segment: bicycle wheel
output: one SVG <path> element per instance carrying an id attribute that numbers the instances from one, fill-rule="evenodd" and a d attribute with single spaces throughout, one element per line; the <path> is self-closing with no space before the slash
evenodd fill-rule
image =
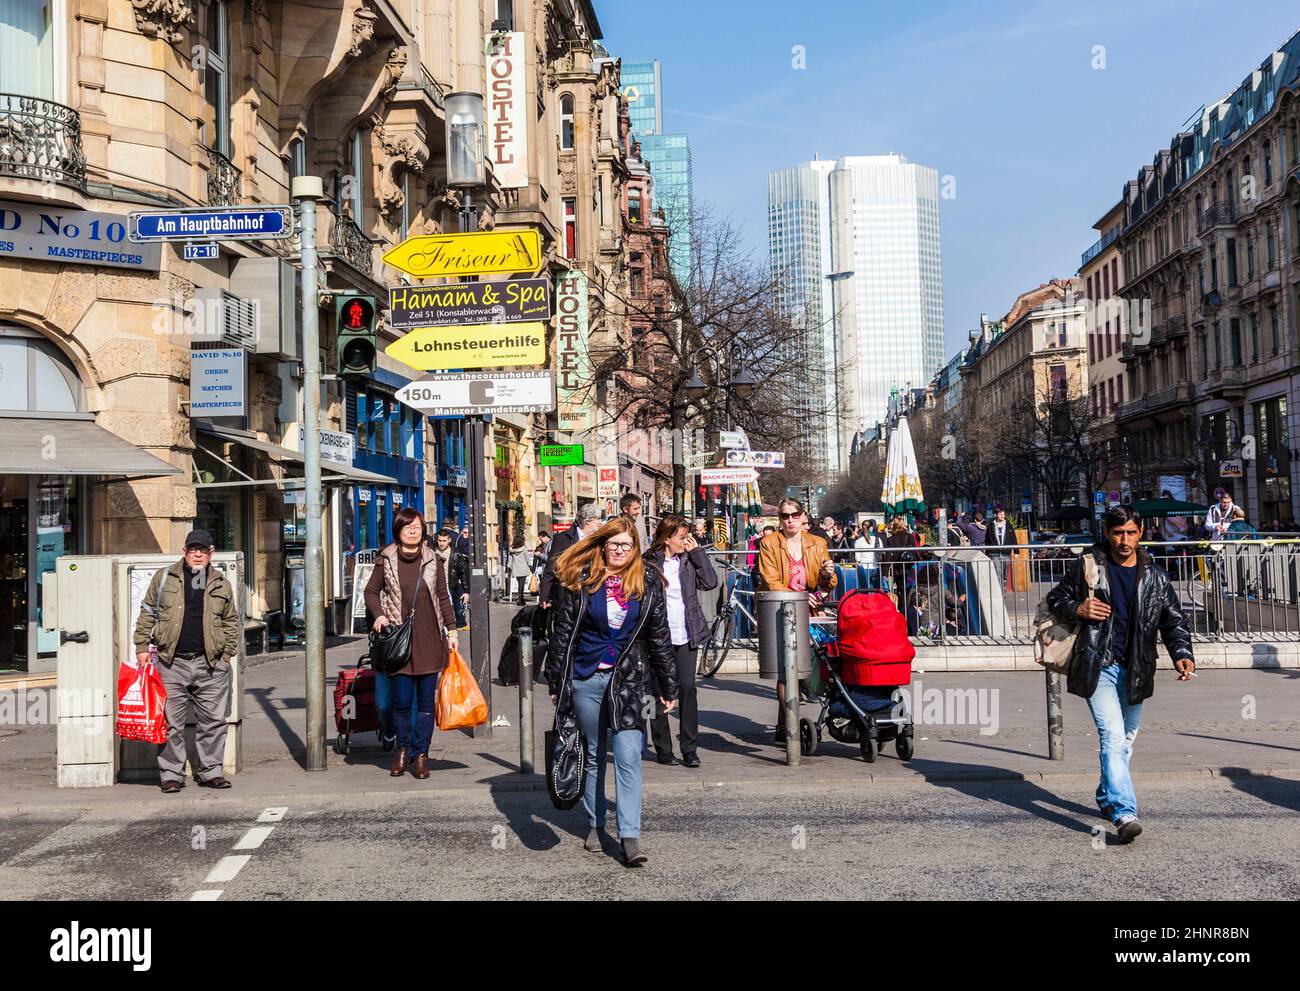
<path id="1" fill-rule="evenodd" d="M 730 633 L 732 613 L 731 608 L 726 608 L 715 618 L 710 631 L 710 636 L 701 653 L 701 661 L 700 676 L 706 678 L 714 676 L 724 663 L 731 646 L 731 637 Z"/>

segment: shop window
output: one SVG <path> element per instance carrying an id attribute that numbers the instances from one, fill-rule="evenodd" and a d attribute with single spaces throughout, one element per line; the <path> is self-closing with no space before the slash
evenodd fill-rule
<path id="1" fill-rule="evenodd" d="M 0 327 L 0 415 L 6 410 L 21 412 L 81 412 L 83 397 L 79 377 L 71 364 L 54 345 L 35 337 Z"/>
<path id="2" fill-rule="evenodd" d="M 368 399 L 365 393 L 358 392 L 356 396 L 356 450 L 361 451 L 369 451 Z"/>

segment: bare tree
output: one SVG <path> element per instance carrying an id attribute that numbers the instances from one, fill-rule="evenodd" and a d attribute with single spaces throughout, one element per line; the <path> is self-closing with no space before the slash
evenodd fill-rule
<path id="1" fill-rule="evenodd" d="M 1072 396 L 1060 391 L 1045 390 L 1035 396 L 1026 396 L 1012 404 L 1010 415 L 1018 429 L 1007 432 L 1003 440 L 1007 461 L 1023 470 L 1047 495 L 1052 506 L 1061 506 L 1069 496 L 1078 494 L 1080 483 L 1085 482 L 1090 493 L 1100 475 L 1097 450 L 1100 422 L 1087 394 Z"/>

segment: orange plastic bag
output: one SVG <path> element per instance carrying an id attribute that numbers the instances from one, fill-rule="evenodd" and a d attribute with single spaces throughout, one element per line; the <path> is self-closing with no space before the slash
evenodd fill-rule
<path id="1" fill-rule="evenodd" d="M 126 664 L 120 664 L 118 682 L 118 706 L 115 728 L 116 735 L 123 739 L 159 744 L 167 742 L 168 730 L 164 708 L 167 696 L 162 680 L 151 660 L 138 667 Z"/>
<path id="2" fill-rule="evenodd" d="M 452 647 L 448 664 L 439 677 L 436 702 L 436 717 L 438 728 L 442 730 L 467 729 L 483 724 L 488 721 L 488 706 L 468 666 L 457 649 Z"/>

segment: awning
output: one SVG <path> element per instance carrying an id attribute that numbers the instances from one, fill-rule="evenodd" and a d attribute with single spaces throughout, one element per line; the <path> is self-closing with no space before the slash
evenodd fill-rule
<path id="1" fill-rule="evenodd" d="M 6 417 L 0 420 L 0 474 L 85 475 L 152 477 L 181 474 L 182 470 L 148 453 L 96 424 L 93 419 Z"/>
<path id="2" fill-rule="evenodd" d="M 265 453 L 288 469 L 298 473 L 285 479 L 252 479 L 242 482 L 198 483 L 195 488 L 208 488 L 278 484 L 290 488 L 298 488 L 303 484 L 302 471 L 305 456 L 300 452 L 262 440 L 241 431 L 209 424 L 197 424 L 199 431 Z M 389 485 L 399 484 L 396 478 L 332 461 L 321 460 L 322 481 L 327 484 L 350 484 L 355 483 Z"/>

